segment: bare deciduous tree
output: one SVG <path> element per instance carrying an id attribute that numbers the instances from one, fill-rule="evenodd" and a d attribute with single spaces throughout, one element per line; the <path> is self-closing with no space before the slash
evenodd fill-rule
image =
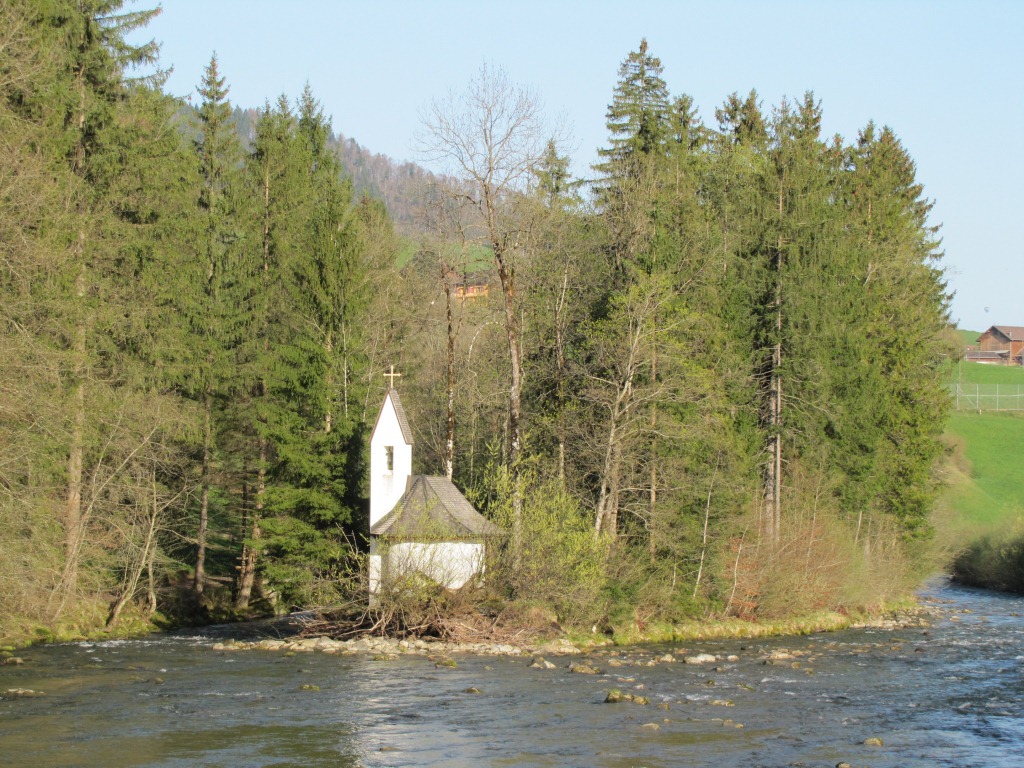
<path id="1" fill-rule="evenodd" d="M 492 252 L 502 294 L 509 367 L 506 461 L 514 480 L 518 478 L 523 442 L 521 397 L 523 385 L 521 297 L 517 290 L 517 260 L 522 258 L 528 221 L 519 204 L 531 178 L 531 174 L 546 145 L 539 100 L 530 89 L 511 83 L 505 72 L 485 65 L 463 90 L 431 103 L 422 116 L 420 144 L 423 155 L 452 181 L 446 193 L 462 201 L 472 217 L 465 228 Z M 514 482 L 512 549 L 517 554 L 520 545 L 522 493 L 518 482 Z"/>

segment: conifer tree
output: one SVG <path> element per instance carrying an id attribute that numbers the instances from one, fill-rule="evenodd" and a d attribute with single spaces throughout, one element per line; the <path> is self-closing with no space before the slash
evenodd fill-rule
<path id="1" fill-rule="evenodd" d="M 662 76 L 663 68 L 660 60 L 649 53 L 647 39 L 642 39 L 638 50 L 630 53 L 620 66 L 617 83 L 613 92 L 613 99 L 607 110 L 607 126 L 609 133 L 609 147 L 598 150 L 599 157 L 605 159 L 596 167 L 604 176 L 615 177 L 632 174 L 631 164 L 640 158 L 662 152 L 664 144 L 669 137 L 670 107 L 668 88 Z"/>
<path id="2" fill-rule="evenodd" d="M 294 114 L 284 97 L 261 112 L 247 172 L 260 210 L 253 254 L 251 331 L 246 353 L 252 412 L 256 415 L 247 426 L 255 445 L 249 462 L 254 469 L 252 504 L 246 522 L 246 536 L 237 606 L 246 606 L 256 579 L 256 557 L 261 554 L 265 579 L 286 598 L 296 600 L 327 583 L 324 578 L 342 559 L 341 527 L 349 522 L 358 496 L 359 480 L 347 481 L 359 465 L 360 421 L 349 404 L 360 397 L 359 314 L 366 303 L 362 243 L 348 185 L 341 180 L 337 161 L 328 148 L 329 125 L 308 87 Z"/>
<path id="3" fill-rule="evenodd" d="M 198 215 L 195 235 L 196 261 L 186 268 L 194 283 L 178 293 L 182 310 L 189 319 L 194 341 L 189 347 L 190 356 L 185 363 L 186 392 L 201 404 L 203 425 L 199 511 L 193 584 L 196 593 L 202 593 L 204 586 L 207 539 L 218 433 L 221 420 L 217 403 L 223 403 L 231 393 L 233 376 L 231 356 L 240 322 L 236 290 L 240 234 L 238 219 L 243 216 L 239 169 L 242 153 L 234 123 L 225 78 L 219 73 L 217 56 L 213 54 L 198 90 L 202 100 L 195 116 L 198 123 L 195 148 L 199 169 L 199 184 L 195 200 Z"/>
<path id="4" fill-rule="evenodd" d="M 60 526 L 66 491 L 67 448 L 62 409 L 53 405 L 64 400 L 63 383 L 55 373 L 65 364 L 65 351 L 51 333 L 65 299 L 59 292 L 45 287 L 67 246 L 64 235 L 75 223 L 63 204 L 73 183 L 69 169 L 54 146 L 63 147 L 63 113 L 55 109 L 51 95 L 62 74 L 63 46 L 48 26 L 35 23 L 36 9 L 27 2 L 0 3 L 0 135 L 0 240 L 0 359 L 0 390 L 3 394 L 3 415 L 0 419 L 0 634 L 10 627 L 9 618 L 21 616 L 40 617 L 52 590 L 52 580 L 46 575 L 61 572 L 63 557 L 63 536 Z"/>
<path id="5" fill-rule="evenodd" d="M 651 214 L 653 234 L 650 246 L 640 264 L 669 282 L 676 296 L 656 318 L 655 345 L 648 377 L 660 393 L 648 410 L 642 463 L 646 476 L 644 499 L 633 516 L 642 521 L 651 567 L 662 573 L 692 573 L 691 566 L 707 549 L 709 540 L 719 534 L 709 527 L 737 497 L 744 472 L 728 395 L 737 389 L 736 372 L 743 367 L 722 320 L 727 287 L 733 277 L 728 258 L 722 253 L 709 192 L 713 179 L 710 137 L 688 95 L 674 99 L 665 157 L 659 165 L 658 188 Z M 698 564 L 693 591 L 706 579 Z"/>
<path id="6" fill-rule="evenodd" d="M 245 394 L 238 397 L 232 410 L 239 420 L 239 428 L 249 443 L 244 455 L 245 478 L 242 493 L 242 528 L 243 544 L 235 592 L 235 606 L 240 609 L 248 608 L 257 577 L 258 555 L 264 545 L 262 528 L 267 506 L 268 472 L 272 458 L 270 404 L 271 374 L 279 372 L 274 347 L 276 329 L 290 327 L 280 316 L 291 308 L 278 300 L 294 233 L 289 213 L 296 200 L 298 183 L 301 173 L 292 142 L 294 119 L 286 99 L 282 96 L 273 108 L 268 101 L 260 111 L 256 126 L 252 153 L 247 159 L 246 174 L 255 212 L 253 222 L 255 229 L 243 268 L 248 312 L 246 342 L 240 350 L 243 361 Z"/>
<path id="7" fill-rule="evenodd" d="M 929 532 L 928 511 L 935 489 L 929 469 L 940 453 L 938 438 L 949 405 L 940 364 L 946 352 L 940 334 L 948 322 L 948 296 L 938 260 L 941 256 L 936 228 L 927 221 L 932 203 L 923 197 L 913 161 L 892 131 L 869 123 L 849 150 L 842 194 L 847 221 L 845 245 L 854 292 L 849 311 L 854 320 L 847 338 L 851 341 L 850 358 L 858 363 L 843 371 L 844 390 L 858 395 L 856 403 L 844 413 L 845 423 L 837 429 L 846 439 L 839 459 L 849 480 L 843 487 L 850 511 L 856 515 L 858 536 L 868 540 L 866 528 L 873 523 L 870 512 L 882 513 L 909 537 L 921 538 Z M 893 310 L 899 307 L 897 324 Z"/>
<path id="8" fill-rule="evenodd" d="M 670 134 L 670 106 L 667 86 L 661 75 L 663 70 L 660 60 L 649 53 L 645 38 L 637 51 L 630 53 L 620 67 L 619 76 L 607 114 L 610 147 L 597 150 L 603 161 L 594 167 L 602 175 L 595 186 L 595 195 L 609 230 L 609 248 L 617 280 L 625 280 L 625 265 L 636 258 L 648 247 L 653 231 L 651 216 L 653 200 L 657 193 L 659 167 L 664 159 Z"/>
<path id="9" fill-rule="evenodd" d="M 688 308 L 689 293 L 701 285 L 707 225 L 698 191 L 701 187 L 699 151 L 707 138 L 689 96 L 670 101 L 660 61 L 649 54 L 644 40 L 639 52 L 631 53 L 622 66 L 609 113 L 610 148 L 601 151 L 606 160 L 598 169 L 606 175 L 597 188 L 602 217 L 608 227 L 613 289 L 606 303 L 626 326 L 639 322 L 635 338 L 645 338 L 645 370 L 635 370 L 619 383 L 620 394 L 642 392 L 643 417 L 632 416 L 633 447 L 604 452 L 607 472 L 601 477 L 597 511 L 598 528 L 615 533 L 620 503 L 631 511 L 628 519 L 644 523 L 642 535 L 653 554 L 659 521 L 675 502 L 659 499 L 659 488 L 676 456 L 681 425 L 679 404 L 688 397 L 690 376 L 674 360 L 692 340 L 686 336 L 696 314 Z M 622 435 L 626 412 L 613 408 L 608 430 L 609 446 L 613 435 Z M 635 349 L 628 345 L 618 347 L 624 357 L 612 365 L 621 372 L 631 369 L 626 362 Z M 627 495 L 614 490 L 622 484 L 635 490 Z M 621 477 L 626 466 L 634 473 L 628 483 Z"/>
<path id="10" fill-rule="evenodd" d="M 763 146 L 767 139 L 768 133 L 764 120 L 757 91 L 752 89 L 743 100 L 735 92 L 729 95 L 721 108 L 716 110 L 716 117 L 720 126 L 720 132 L 727 141 L 735 145 L 744 145 Z"/>
<path id="11" fill-rule="evenodd" d="M 358 313 L 364 300 L 359 242 L 349 186 L 341 180 L 336 157 L 328 150 L 329 125 L 308 85 L 299 100 L 293 143 L 302 176 L 292 210 L 293 223 L 299 226 L 293 252 L 285 256 L 289 266 L 283 286 L 295 316 L 289 323 L 292 328 L 290 341 L 280 340 L 275 346 L 278 354 L 287 350 L 293 378 L 273 380 L 271 404 L 291 426 L 273 437 L 273 516 L 265 522 L 269 573 L 278 585 L 286 585 L 295 597 L 319 583 L 337 567 L 344 553 L 340 533 L 352 517 L 350 486 L 360 482 L 352 474 L 358 426 L 349 406 L 349 398 L 358 398 L 359 350 Z"/>
<path id="12" fill-rule="evenodd" d="M 568 462 L 567 451 L 570 438 L 572 413 L 579 408 L 580 370 L 572 364 L 571 356 L 579 341 L 580 326 L 594 301 L 599 282 L 594 273 L 600 269 L 599 262 L 587 257 L 594 238 L 584 227 L 578 190 L 580 183 L 572 178 L 569 168 L 569 158 L 559 153 L 556 143 L 550 140 L 534 171 L 533 201 L 536 205 L 530 249 L 532 255 L 528 296 L 534 346 L 523 351 L 529 368 L 526 378 L 529 388 L 527 397 L 531 404 L 530 422 L 535 436 L 534 451 L 541 452 L 550 447 L 555 454 L 555 474 L 562 485 L 567 486 L 567 469 L 575 476 L 570 484 L 574 488 L 584 472 L 578 461 Z"/>
<path id="13" fill-rule="evenodd" d="M 807 294 L 808 280 L 829 256 L 829 215 L 826 207 L 828 174 L 823 164 L 823 148 L 820 142 L 820 107 L 808 93 L 797 110 L 785 100 L 773 116 L 769 154 L 770 165 L 765 180 L 765 204 L 772 210 L 761 245 L 765 279 L 757 312 L 760 362 L 755 367 L 761 393 L 760 412 L 766 440 L 767 459 L 765 463 L 764 512 L 765 533 L 770 541 L 778 543 L 781 535 L 784 444 L 789 436 L 804 433 L 798 420 L 787 415 L 785 381 L 797 377 L 796 364 L 806 372 L 810 361 L 795 353 L 796 365 L 785 359 L 792 346 L 807 338 L 821 310 L 819 305 L 810 309 L 805 302 L 820 301 L 821 297 Z"/>
<path id="14" fill-rule="evenodd" d="M 121 147 L 116 145 L 118 125 L 115 117 L 129 96 L 124 71 L 133 66 L 155 62 L 156 44 L 133 46 L 124 41 L 128 32 L 144 25 L 157 11 L 120 13 L 120 0 L 91 0 L 81 3 L 60 2 L 42 9 L 31 17 L 39 35 L 60 45 L 60 66 L 49 94 L 64 122 L 46 149 L 63 157 L 72 178 L 74 220 L 70 229 L 74 233 L 60 262 L 73 297 L 61 313 L 67 324 L 67 362 L 64 375 L 70 421 L 68 428 L 65 505 L 62 520 L 65 535 L 64 566 L 55 614 L 59 614 L 66 600 L 74 598 L 78 584 L 79 567 L 86 538 L 86 512 L 83 508 L 83 486 L 86 478 L 91 425 L 89 421 L 90 384 L 110 377 L 96 375 L 97 327 L 102 327 L 95 300 L 104 277 L 104 263 L 115 246 L 105 237 L 104 224 L 114 222 L 106 194 L 119 169 Z"/>

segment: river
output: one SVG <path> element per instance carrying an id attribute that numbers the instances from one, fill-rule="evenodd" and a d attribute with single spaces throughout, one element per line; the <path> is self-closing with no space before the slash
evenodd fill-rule
<path id="1" fill-rule="evenodd" d="M 921 596 L 941 609 L 930 627 L 853 630 L 795 638 L 692 643 L 688 645 L 603 649 L 585 658 L 600 674 L 573 674 L 566 666 L 577 659 L 549 657 L 556 669 L 530 669 L 528 658 L 459 656 L 455 668 L 439 667 L 422 655 L 379 661 L 366 657 L 214 650 L 215 632 L 163 635 L 152 639 L 57 645 L 21 651 L 24 664 L 0 666 L 0 767 L 104 768 L 222 766 L 226 768 L 285 766 L 590 766 L 612 768 L 699 766 L 835 766 L 842 762 L 874 768 L 920 766 L 1018 768 L 1024 761 L 1024 598 L 936 584 Z M 603 702 L 612 688 L 650 699 L 649 704 Z M 720 661 L 699 665 L 680 663 L 685 653 L 713 653 Z M 766 665 L 767 656 L 785 650 L 794 657 Z M 678 663 L 656 662 L 673 652 Z M 13 695 L 11 688 L 41 695 Z"/>

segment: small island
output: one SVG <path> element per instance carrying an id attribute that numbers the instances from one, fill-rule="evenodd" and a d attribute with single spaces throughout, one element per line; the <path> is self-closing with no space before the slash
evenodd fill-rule
<path id="1" fill-rule="evenodd" d="M 918 584 L 950 561 L 950 522 L 935 513 L 952 451 L 942 435 L 954 406 L 951 369 L 962 353 L 950 322 L 939 232 L 910 153 L 893 130 L 868 119 L 851 138 L 823 134 L 823 104 L 812 92 L 768 106 L 753 89 L 705 106 L 666 81 L 664 65 L 644 38 L 608 76 L 607 139 L 587 179 L 573 175 L 567 146 L 544 114 L 539 95 L 490 65 L 421 111 L 421 165 L 391 163 L 337 134 L 311 87 L 252 109 L 231 104 L 229 78 L 213 55 L 190 102 L 165 93 L 159 77 L 134 79 L 132 66 L 156 62 L 157 46 L 132 42 L 152 13 L 118 15 L 25 2 L 3 7 L 4 62 L 17 62 L 17 79 L 0 69 L 0 120 L 8 148 L 0 155 L 3 336 L 0 486 L 0 635 L 13 644 L 271 617 L 306 611 L 369 636 L 505 643 L 676 638 L 684 631 L 758 632 L 832 627 L 904 606 Z"/>

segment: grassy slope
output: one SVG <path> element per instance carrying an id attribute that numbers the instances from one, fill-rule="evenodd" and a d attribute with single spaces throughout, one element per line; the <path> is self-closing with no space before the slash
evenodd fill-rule
<path id="1" fill-rule="evenodd" d="M 474 244 L 469 246 L 464 253 L 457 248 L 453 246 L 447 257 L 451 265 L 459 272 L 465 272 L 471 274 L 490 268 L 493 262 L 493 254 L 489 247 Z M 413 239 L 404 238 L 399 249 L 397 260 L 399 268 L 405 267 L 417 254 L 419 246 Z"/>
<path id="2" fill-rule="evenodd" d="M 964 362 L 959 364 L 957 368 L 951 372 L 954 379 L 958 378 L 964 384 L 991 384 L 1024 385 L 1024 368 L 1017 366 L 1007 366 Z"/>
<path id="3" fill-rule="evenodd" d="M 953 546 L 960 546 L 990 530 L 1004 528 L 1024 514 L 1024 413 L 990 412 L 981 413 L 960 412 L 952 414 L 945 434 L 954 451 L 946 469 L 947 487 L 940 498 L 937 510 L 941 528 L 945 528 Z M 1020 368 L 964 363 L 959 368 L 960 381 L 970 384 L 1024 384 L 1024 368 Z"/>
<path id="4" fill-rule="evenodd" d="M 980 332 L 960 329 L 957 329 L 956 334 L 961 345 L 966 346 L 976 344 L 979 336 L 981 335 Z"/>
<path id="5" fill-rule="evenodd" d="M 1024 509 L 1024 466 L 1024 413 L 981 413 L 960 412 L 953 414 L 947 427 L 947 435 L 955 448 L 955 457 L 950 472 L 950 483 L 941 501 L 961 522 L 969 527 L 981 529 L 999 525 L 1020 515 Z"/>

